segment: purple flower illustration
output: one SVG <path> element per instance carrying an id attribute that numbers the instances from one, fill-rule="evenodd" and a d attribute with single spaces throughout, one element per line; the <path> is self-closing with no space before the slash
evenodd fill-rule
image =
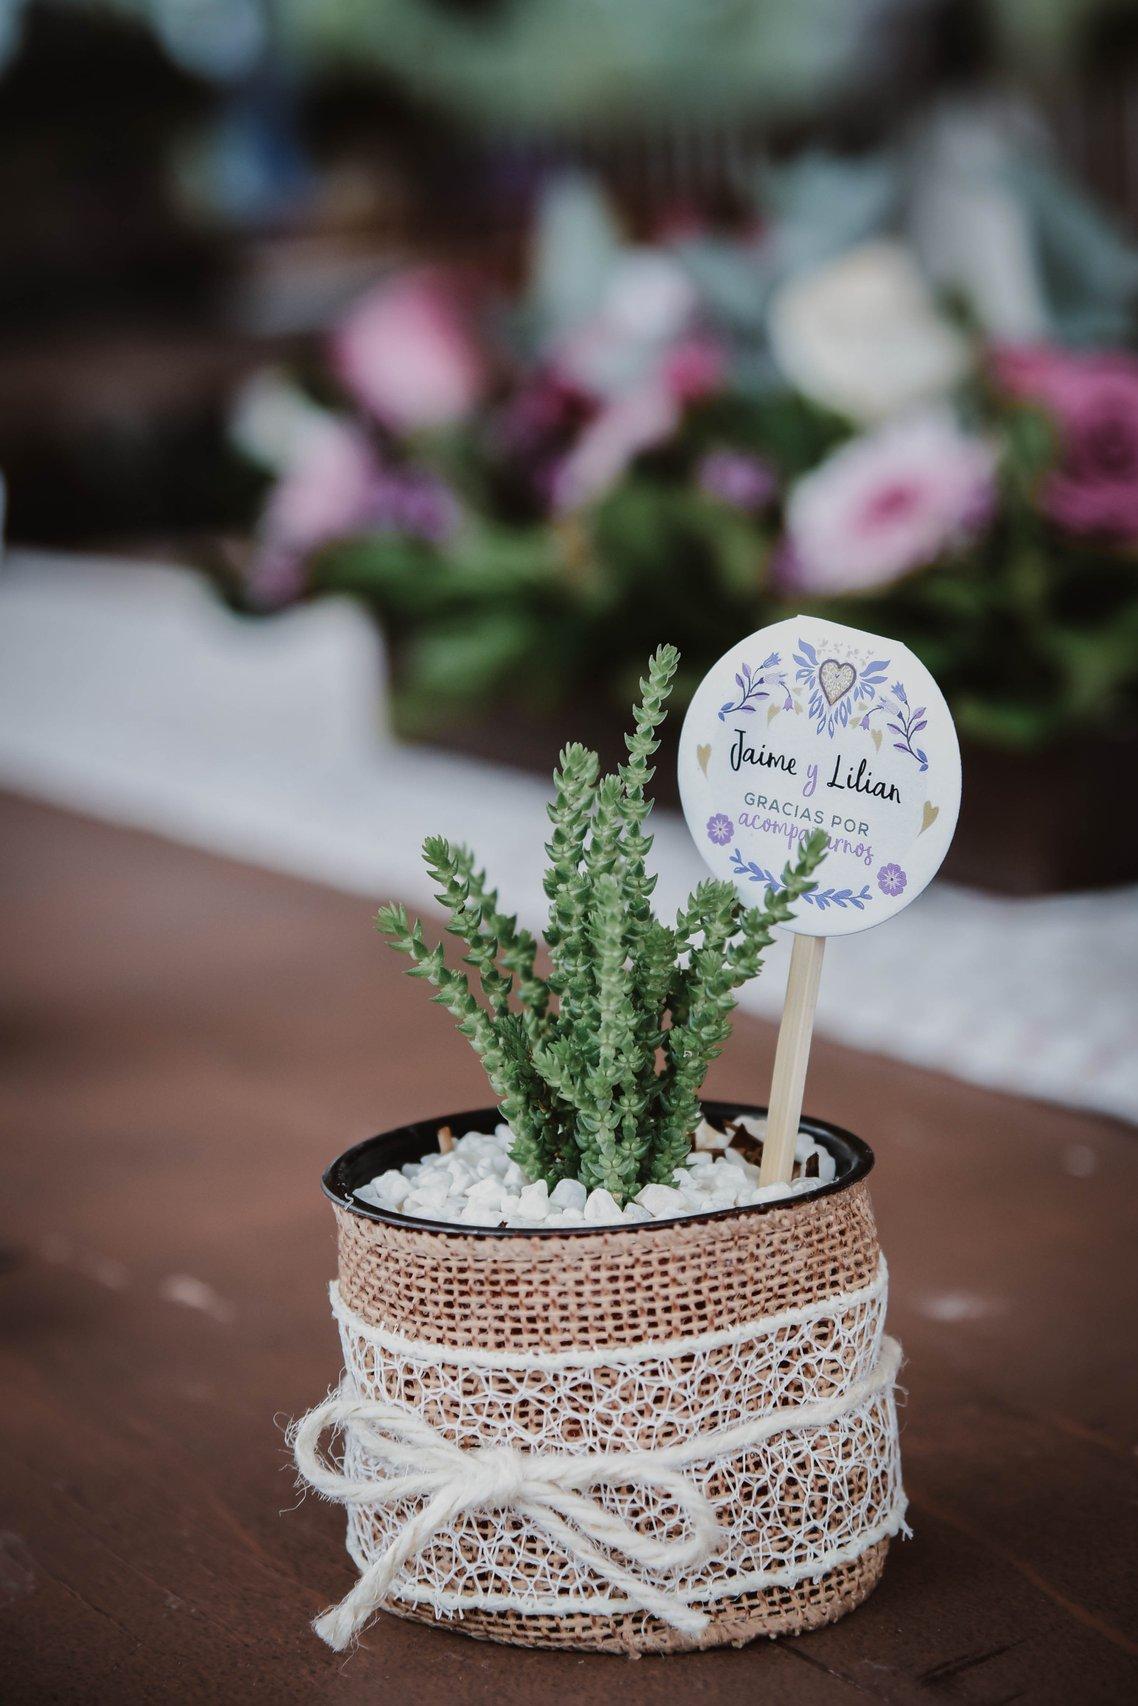
<path id="1" fill-rule="evenodd" d="M 892 897 L 899 896 L 907 886 L 907 875 L 901 867 L 894 863 L 887 863 L 877 873 L 878 886 L 885 895 Z"/>
<path id="2" fill-rule="evenodd" d="M 734 828 L 733 820 L 724 813 L 715 813 L 709 819 L 707 825 L 707 834 L 710 841 L 717 846 L 725 846 L 733 840 Z"/>
<path id="3" fill-rule="evenodd" d="M 770 466 L 763 459 L 726 449 L 711 450 L 702 458 L 697 469 L 697 481 L 703 491 L 734 508 L 750 513 L 757 513 L 770 502 L 777 490 L 776 478 Z"/>

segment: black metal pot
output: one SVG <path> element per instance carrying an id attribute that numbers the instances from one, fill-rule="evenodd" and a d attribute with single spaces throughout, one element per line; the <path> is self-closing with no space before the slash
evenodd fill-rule
<path id="1" fill-rule="evenodd" d="M 456 1138 L 472 1131 L 491 1132 L 502 1119 L 499 1109 L 490 1107 L 415 1122 L 362 1141 L 333 1161 L 321 1178 L 324 1191 L 335 1205 L 372 1221 L 465 1237 L 549 1237 L 574 1236 L 594 1231 L 651 1234 L 656 1225 L 667 1225 L 668 1221 L 596 1226 L 497 1228 L 457 1225 L 403 1214 L 358 1201 L 353 1193 L 380 1173 L 420 1159 L 437 1148 L 440 1128 L 447 1125 Z M 806 1194 L 812 1200 L 844 1190 L 867 1176 L 874 1164 L 873 1150 L 860 1138 L 827 1122 L 803 1116 L 800 1126 L 833 1155 L 838 1166 L 835 1179 Z M 730 1102 L 704 1101 L 702 1110 L 711 1123 L 719 1126 L 742 1115 L 764 1118 L 767 1109 Z M 704 1222 L 787 1207 L 785 1200 L 717 1210 L 687 1218 Z"/>

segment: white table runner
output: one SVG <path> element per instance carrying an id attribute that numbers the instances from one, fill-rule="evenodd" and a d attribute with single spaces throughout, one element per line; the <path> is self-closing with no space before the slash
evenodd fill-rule
<path id="1" fill-rule="evenodd" d="M 369 619 L 349 602 L 329 601 L 262 622 L 235 619 L 188 571 L 13 550 L 0 567 L 0 784 L 37 797 L 380 900 L 391 896 L 432 904 L 418 846 L 429 831 L 469 841 L 528 926 L 539 929 L 546 909 L 541 884 L 547 786 L 542 780 L 437 751 L 398 746 L 385 735 L 382 652 Z M 887 927 L 831 942 L 818 1015 L 818 1028 L 841 1041 L 991 1086 L 1138 1120 L 1138 889 L 1024 901 L 1004 900 L 939 882 Z M 705 873 L 678 814 L 654 813 L 659 906 L 666 916 Z M 789 943 L 784 938 L 742 1000 L 748 1010 L 771 1017 L 780 1011 Z"/>

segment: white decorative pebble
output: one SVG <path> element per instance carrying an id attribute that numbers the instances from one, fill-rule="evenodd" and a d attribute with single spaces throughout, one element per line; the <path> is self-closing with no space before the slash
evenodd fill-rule
<path id="1" fill-rule="evenodd" d="M 548 1187 L 545 1180 L 525 1185 L 519 1194 L 519 1213 L 529 1220 L 543 1220 L 547 1217 L 549 1209 L 549 1198 Z"/>
<path id="2" fill-rule="evenodd" d="M 701 1203 L 700 1212 L 717 1212 L 723 1209 L 738 1206 L 737 1197 L 734 1192 L 723 1191 L 709 1193 Z"/>
<path id="3" fill-rule="evenodd" d="M 702 1120 L 694 1135 L 693 1141 L 697 1151 L 721 1151 L 727 1147 L 729 1140 L 727 1134 L 710 1125 L 708 1121 Z"/>
<path id="4" fill-rule="evenodd" d="M 620 1221 L 622 1217 L 622 1210 L 608 1190 L 599 1187 L 588 1194 L 583 1215 L 586 1220 L 600 1224 L 611 1224 Z"/>
<path id="5" fill-rule="evenodd" d="M 501 1212 L 485 1201 L 469 1197 L 459 1214 L 459 1220 L 465 1224 L 489 1226 L 503 1225 L 504 1217 Z"/>
<path id="6" fill-rule="evenodd" d="M 450 1193 L 446 1177 L 435 1176 L 425 1180 L 420 1178 L 412 1194 L 424 1200 L 439 1202 L 444 1201 Z"/>
<path id="7" fill-rule="evenodd" d="M 550 1203 L 563 1210 L 575 1209 L 580 1210 L 584 1209 L 588 1194 L 585 1186 L 577 1180 L 563 1179 L 556 1184 L 550 1194 Z"/>
<path id="8" fill-rule="evenodd" d="M 832 1181 L 836 1170 L 835 1158 L 806 1132 L 798 1134 L 796 1177 L 790 1185 L 759 1186 L 759 1170 L 728 1142 L 727 1136 L 706 1124 L 695 1134 L 700 1145 L 677 1171 L 674 1185 L 651 1184 L 642 1188 L 635 1201 L 622 1208 L 605 1188 L 590 1192 L 577 1180 L 562 1180 L 550 1191 L 544 1181 L 530 1182 L 508 1153 L 515 1139 L 507 1126 L 499 1125 L 495 1133 L 469 1133 L 457 1139 L 448 1153 L 432 1151 L 419 1162 L 386 1171 L 354 1192 L 358 1201 L 421 1218 L 465 1226 L 536 1228 L 590 1228 L 637 1224 L 798 1197 Z M 738 1123 L 760 1136 L 765 1122 L 741 1116 Z M 802 1177 L 803 1167 L 817 1155 L 817 1177 Z"/>
<path id="9" fill-rule="evenodd" d="M 787 1187 L 781 1184 L 769 1184 L 765 1186 L 759 1186 L 753 1195 L 756 1202 L 764 1202 L 776 1200 L 790 1194 Z"/>
<path id="10" fill-rule="evenodd" d="M 400 1170 L 389 1169 L 373 1181 L 373 1189 L 383 1204 L 397 1209 L 411 1191 L 411 1183 Z"/>
<path id="11" fill-rule="evenodd" d="M 662 1218 L 670 1215 L 683 1214 L 686 1206 L 682 1193 L 670 1186 L 655 1183 L 645 1186 L 638 1194 L 636 1200 L 655 1218 Z"/>

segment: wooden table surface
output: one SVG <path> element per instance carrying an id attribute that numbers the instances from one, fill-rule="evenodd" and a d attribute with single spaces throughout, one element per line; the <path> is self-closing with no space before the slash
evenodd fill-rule
<path id="1" fill-rule="evenodd" d="M 1134 1265 L 1137 1134 L 1105 1120 L 999 1096 L 823 1043 L 816 1048 L 807 1105 L 866 1136 L 877 1149 L 874 1198 L 892 1273 L 891 1325 L 906 1349 L 903 1449 L 914 1539 L 895 1544 L 881 1588 L 846 1621 L 800 1640 L 641 1662 L 496 1647 L 382 1616 L 350 1658 L 333 1656 L 308 1630 L 308 1619 L 351 1584 L 340 1512 L 311 1498 L 298 1505 L 281 1426 L 322 1396 L 339 1371 L 325 1288 L 334 1266 L 333 1216 L 317 1185 L 324 1163 L 372 1130 L 485 1100 L 480 1071 L 461 1040 L 373 934 L 367 903 L 11 798 L 0 803 L 3 1197 L 0 1697 L 6 1702 L 570 1700 L 832 1702 L 1111 1702 L 1136 1698 Z M 719 1095 L 761 1099 L 770 1074 L 771 1029 L 744 1022 L 709 1085 Z"/>

